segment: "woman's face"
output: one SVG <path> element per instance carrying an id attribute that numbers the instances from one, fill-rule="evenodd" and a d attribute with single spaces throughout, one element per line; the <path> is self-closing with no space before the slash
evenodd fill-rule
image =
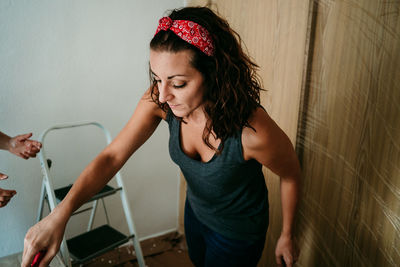
<path id="1" fill-rule="evenodd" d="M 186 50 L 176 53 L 164 51 L 158 51 L 150 50 L 150 66 L 153 77 L 157 83 L 159 92 L 159 102 L 168 104 L 175 116 L 186 118 L 191 115 L 194 111 L 200 111 L 203 103 L 203 95 L 204 91 L 203 86 L 203 77 L 201 73 L 191 65 L 190 61 L 193 52 Z"/>

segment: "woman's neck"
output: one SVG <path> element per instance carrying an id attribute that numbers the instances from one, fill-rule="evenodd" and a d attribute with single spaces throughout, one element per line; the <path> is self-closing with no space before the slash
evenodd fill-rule
<path id="1" fill-rule="evenodd" d="M 204 125 L 205 124 L 207 120 L 207 116 L 205 110 L 204 111 L 204 106 L 201 106 L 183 118 L 185 122 L 192 124 L 196 124 L 196 125 L 200 124 Z"/>

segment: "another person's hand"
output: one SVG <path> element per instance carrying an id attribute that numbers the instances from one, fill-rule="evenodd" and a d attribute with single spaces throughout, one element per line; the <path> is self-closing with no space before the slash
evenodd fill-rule
<path id="1" fill-rule="evenodd" d="M 44 257 L 40 263 L 39 267 L 47 267 L 58 251 L 63 238 L 67 220 L 58 214 L 55 210 L 42 220 L 38 223 L 30 228 L 25 237 L 24 244 L 24 249 L 22 259 L 21 267 L 30 267 L 33 260 L 36 254 L 40 251 L 46 251 Z"/>
<path id="2" fill-rule="evenodd" d="M 0 180 L 3 180 L 8 178 L 8 175 L 1 173 L 0 174 Z"/>
<path id="3" fill-rule="evenodd" d="M 278 240 L 276 247 L 275 253 L 276 259 L 278 266 L 284 266 L 291 267 L 297 262 L 299 253 L 295 246 L 294 240 L 289 236 L 285 235 L 282 234 Z"/>
<path id="4" fill-rule="evenodd" d="M 9 140 L 8 145 L 8 151 L 22 158 L 27 159 L 31 157 L 36 157 L 36 155 L 40 150 L 42 145 L 40 142 L 28 139 L 32 136 L 32 133 L 27 133 L 29 134 L 24 134 L 13 137 Z"/>
<path id="5" fill-rule="evenodd" d="M 16 191 L 14 190 L 8 190 L 0 188 L 0 208 L 1 208 L 7 205 L 10 200 L 16 193 Z"/>

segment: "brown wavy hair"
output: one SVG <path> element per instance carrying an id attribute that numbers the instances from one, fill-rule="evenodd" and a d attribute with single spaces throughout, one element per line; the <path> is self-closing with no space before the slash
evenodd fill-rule
<path id="1" fill-rule="evenodd" d="M 185 50 L 193 51 L 192 55 L 191 64 L 203 75 L 205 88 L 203 99 L 205 112 L 208 119 L 203 132 L 202 138 L 206 145 L 212 149 L 218 154 L 222 151 L 225 141 L 228 137 L 233 136 L 244 127 L 252 128 L 248 121 L 250 116 L 260 105 L 261 82 L 257 73 L 258 67 L 241 48 L 242 41 L 240 37 L 229 25 L 227 21 L 216 14 L 210 9 L 206 7 L 188 7 L 186 8 L 172 10 L 168 16 L 173 20 L 189 20 L 197 23 L 207 29 L 214 43 L 215 50 L 213 56 L 207 56 L 196 47 L 184 41 L 171 31 L 161 31 L 154 36 L 150 43 L 150 48 L 155 51 L 162 51 L 177 52 Z M 169 108 L 166 103 L 160 103 L 158 99 L 159 94 L 156 81 L 152 80 L 151 91 L 152 100 L 160 106 L 164 111 L 168 112 Z M 212 146 L 208 139 L 212 133 L 215 138 L 222 140 L 220 149 Z"/>

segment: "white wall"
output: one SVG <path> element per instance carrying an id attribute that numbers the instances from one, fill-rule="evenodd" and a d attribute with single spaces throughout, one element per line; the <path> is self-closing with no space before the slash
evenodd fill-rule
<path id="1" fill-rule="evenodd" d="M 86 1 L 54 1 L 50 0 L 32 1 L 21 1 L 1 0 L 0 5 L 0 130 L 11 136 L 32 131 L 36 140 L 44 129 L 56 123 L 90 120 L 95 120 L 104 124 L 115 137 L 130 117 L 140 97 L 149 84 L 148 71 L 148 44 L 154 33 L 158 20 L 168 9 L 182 7 L 183 0 L 158 1 L 154 0 Z M 122 171 L 137 229 L 139 238 L 176 228 L 177 224 L 178 170 L 169 158 L 167 145 L 168 133 L 166 123 L 162 122 L 155 134 L 128 162 Z M 23 160 L 5 151 L 0 151 L 0 171 L 9 175 L 9 180 L 0 182 L 0 188 L 17 190 L 17 194 L 6 207 L 0 209 L 0 257 L 22 251 L 24 234 L 35 222 L 42 177 L 38 159 Z M 102 138 L 94 127 L 80 132 L 69 131 L 63 134 L 50 134 L 46 148 L 54 163 L 53 172 L 57 184 L 72 182 L 84 167 L 102 148 Z M 127 230 L 120 205 L 116 197 L 106 200 L 113 226 L 123 232 Z M 83 229 L 87 215 L 72 219 L 67 236 L 74 235 Z M 100 212 L 95 225 L 101 224 L 102 212 Z"/>

